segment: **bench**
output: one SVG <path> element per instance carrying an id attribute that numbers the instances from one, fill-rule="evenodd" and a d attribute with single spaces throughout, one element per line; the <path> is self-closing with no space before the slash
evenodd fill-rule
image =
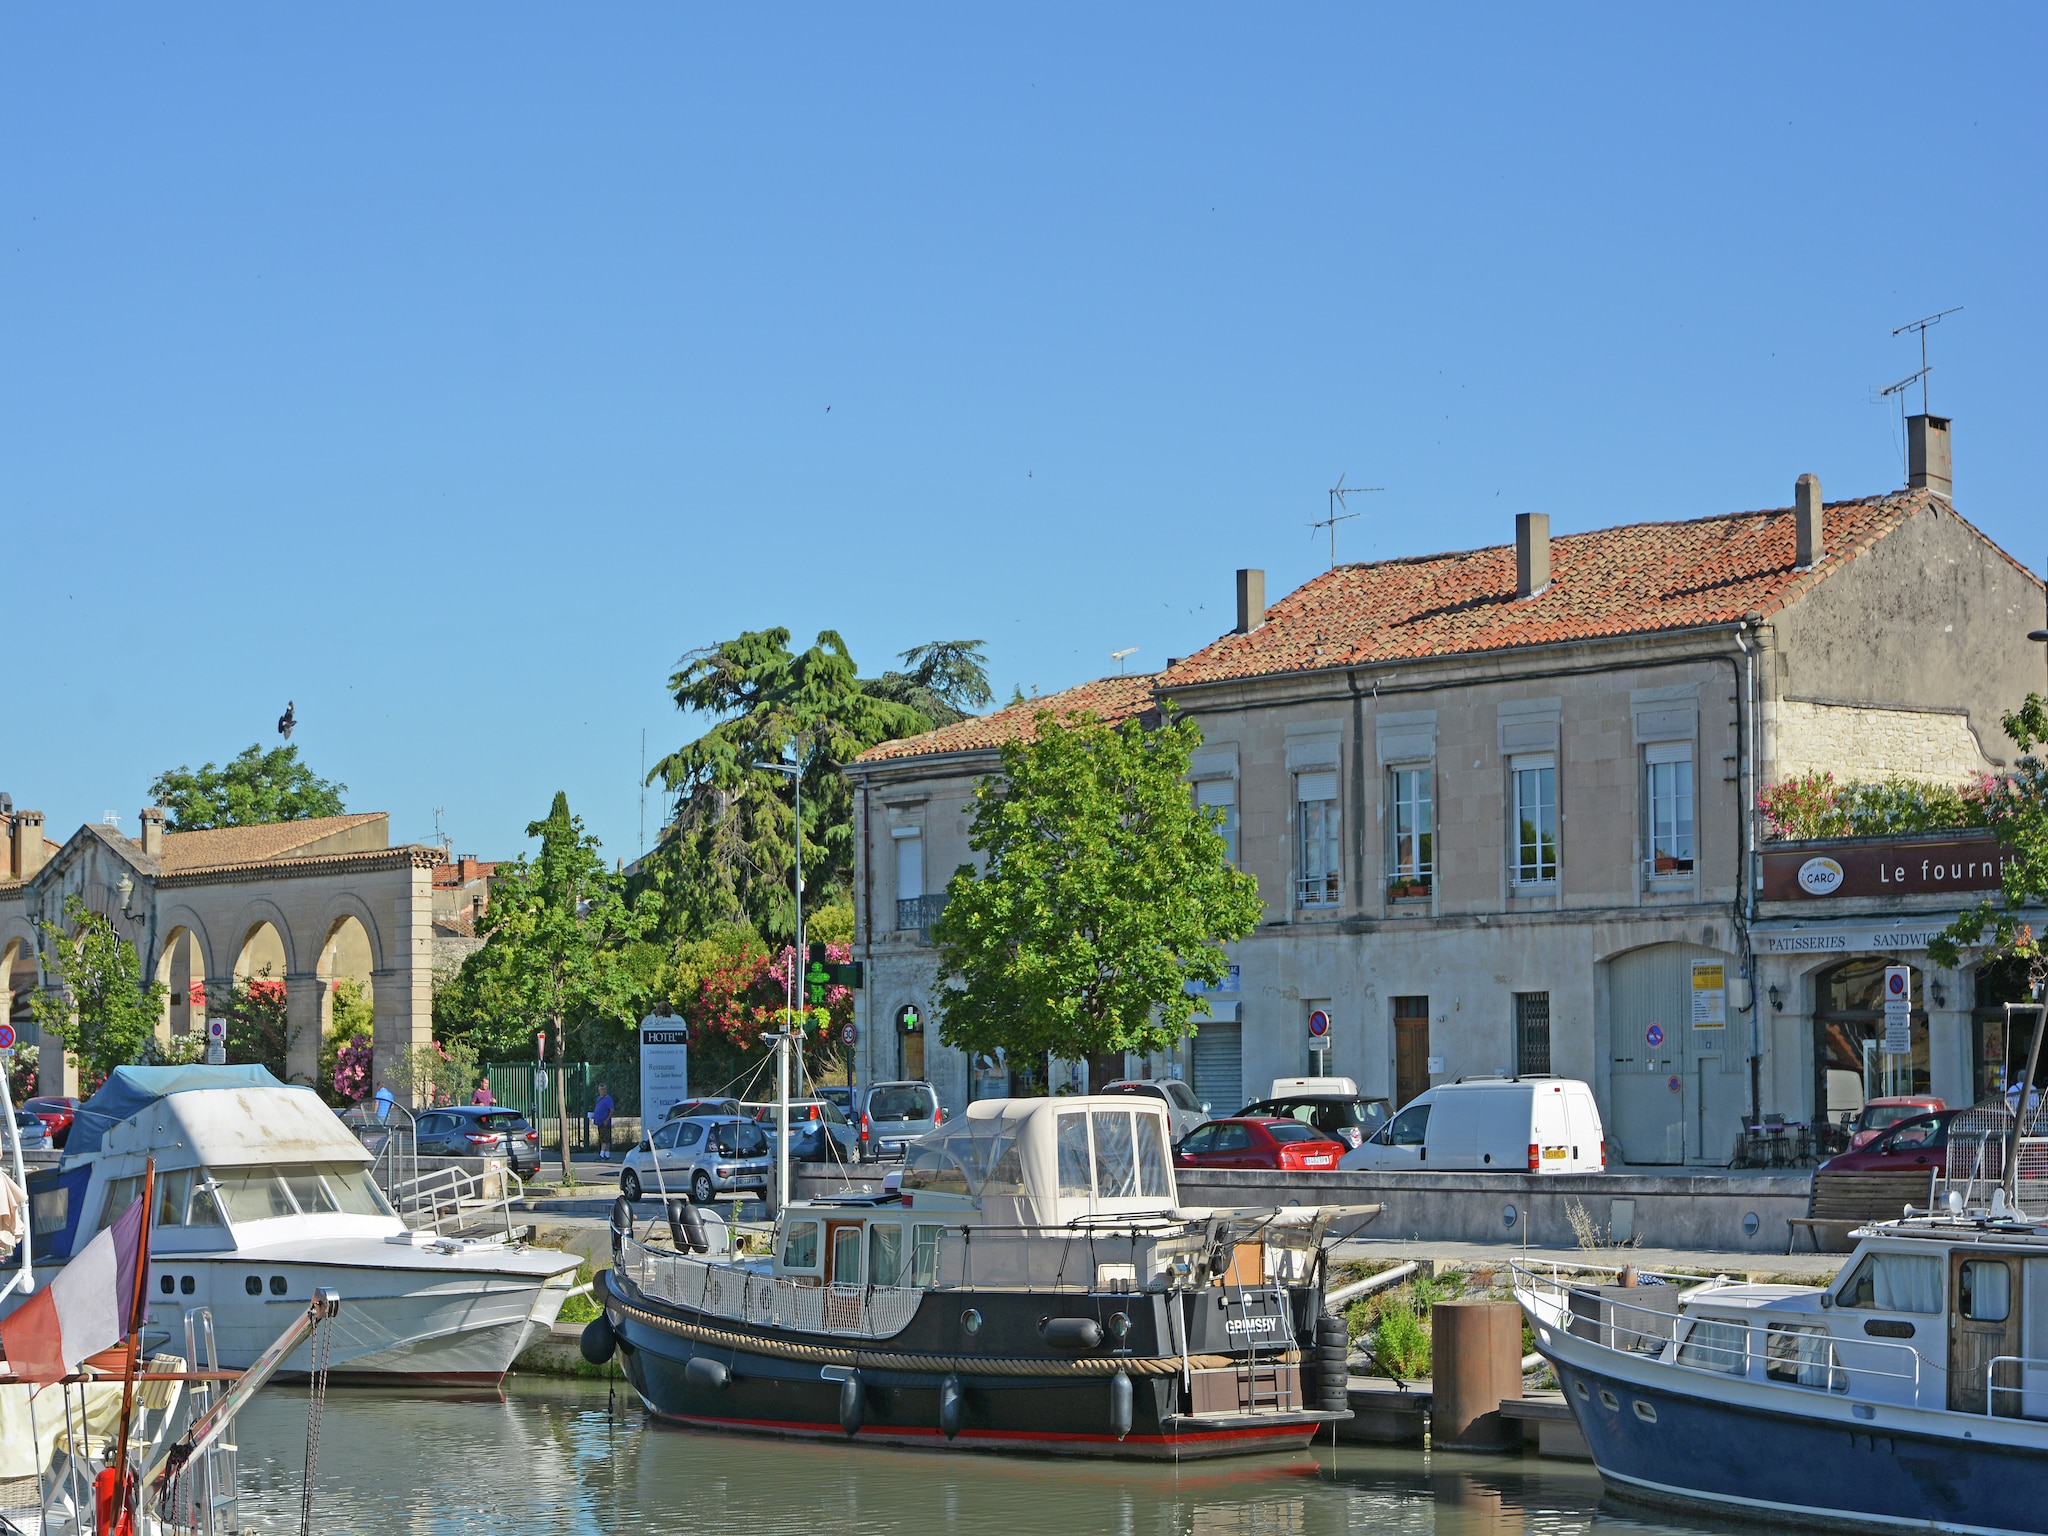
<path id="1" fill-rule="evenodd" d="M 1792 1252 L 1799 1230 L 1805 1229 L 1815 1252 L 1819 1252 L 1822 1231 L 1841 1241 L 1857 1227 L 1898 1218 L 1909 1204 L 1925 1207 L 1931 1201 L 1932 1185 L 1938 1167 L 1895 1171 L 1815 1171 L 1807 1217 L 1788 1219 L 1788 1254 Z M 1831 1247 L 1828 1251 L 1848 1251 Z"/>

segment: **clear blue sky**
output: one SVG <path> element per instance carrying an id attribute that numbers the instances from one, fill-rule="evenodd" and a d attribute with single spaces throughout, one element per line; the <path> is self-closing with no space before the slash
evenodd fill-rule
<path id="1" fill-rule="evenodd" d="M 1234 567 L 1262 565 L 1276 595 L 1323 568 L 1327 546 L 1307 529 L 1337 477 L 1385 487 L 1339 535 L 1345 559 L 1504 542 L 1516 511 L 1547 511 L 1558 531 L 1786 504 L 1802 470 L 1839 498 L 1901 483 L 1896 414 L 1874 396 L 1919 361 L 1891 326 L 1960 303 L 1933 336 L 1933 408 L 1955 415 L 1958 507 L 2036 569 L 2048 550 L 2038 450 L 2048 409 L 2043 210 L 2048 9 L 1856 5 L 1693 8 L 1101 7 L 8 7 L 0 13 L 0 600 L 12 686 L 0 742 L 0 786 L 63 834 L 111 809 L 130 833 L 154 772 L 268 742 L 290 697 L 305 757 L 408 839 L 430 837 L 436 805 L 460 851 L 508 855 L 561 787 L 614 855 L 638 851 L 638 764 L 694 732 L 663 688 L 681 652 L 750 627 L 839 628 L 868 672 L 926 639 L 985 637 L 1001 694 L 1183 655 L 1228 627 Z"/>

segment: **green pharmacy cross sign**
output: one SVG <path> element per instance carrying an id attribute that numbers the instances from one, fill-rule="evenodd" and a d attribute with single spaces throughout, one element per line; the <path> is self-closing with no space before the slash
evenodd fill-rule
<path id="1" fill-rule="evenodd" d="M 858 990 L 864 986 L 864 965 L 860 962 L 835 962 L 828 960 L 826 944 L 813 942 L 808 947 L 808 960 L 804 975 L 807 999 L 810 1006 L 824 1006 L 828 988 L 836 985 Z"/>
<path id="2" fill-rule="evenodd" d="M 907 1004 L 900 1008 L 896 1017 L 896 1024 L 900 1033 L 911 1034 L 921 1032 L 922 1020 L 920 1012 L 914 1004 Z"/>

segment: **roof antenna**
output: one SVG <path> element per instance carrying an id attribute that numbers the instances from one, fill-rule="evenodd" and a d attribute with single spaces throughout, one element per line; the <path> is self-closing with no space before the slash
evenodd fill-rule
<path id="1" fill-rule="evenodd" d="M 1344 475 L 1340 473 L 1339 482 L 1327 492 L 1330 498 L 1329 515 L 1324 519 L 1311 522 L 1307 525 L 1313 530 L 1325 528 L 1329 529 L 1330 551 L 1330 568 L 1334 570 L 1336 563 L 1336 525 L 1341 521 L 1354 519 L 1362 515 L 1339 510 L 1345 506 L 1345 498 L 1353 494 L 1383 493 L 1385 487 L 1348 487 L 1344 485 Z"/>
<path id="2" fill-rule="evenodd" d="M 1119 675 L 1125 675 L 1125 659 L 1129 656 L 1136 653 L 1139 648 L 1133 647 L 1111 652 L 1111 658 L 1117 662 L 1119 667 Z"/>
<path id="3" fill-rule="evenodd" d="M 1956 306 L 1893 329 L 1891 333 L 1894 337 L 1909 332 L 1918 333 L 1922 363 L 1918 370 L 1881 391 L 1881 398 L 1898 395 L 1901 415 L 1901 437 L 1902 459 L 1909 452 L 1905 443 L 1904 425 L 1906 413 L 1905 391 L 1916 382 L 1921 385 L 1923 394 L 1922 415 L 1929 413 L 1927 377 L 1933 369 L 1927 358 L 1926 331 L 1946 316 L 1960 311 L 1964 306 Z M 1905 471 L 1910 477 L 1910 465 Z"/>

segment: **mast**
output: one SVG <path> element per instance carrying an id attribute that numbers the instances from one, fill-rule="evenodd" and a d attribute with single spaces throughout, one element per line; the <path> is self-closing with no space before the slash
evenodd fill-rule
<path id="1" fill-rule="evenodd" d="M 133 1294 L 130 1300 L 128 1348 L 124 1374 L 122 1404 L 116 1448 L 116 1477 L 110 1518 L 116 1531 L 121 1530 L 130 1489 L 128 1444 L 133 1412 L 135 1385 L 142 1335 L 147 1318 L 150 1240 L 154 1203 L 154 1156 L 146 1160 L 144 1183 L 140 1195 L 144 1207 L 139 1231 Z"/>

